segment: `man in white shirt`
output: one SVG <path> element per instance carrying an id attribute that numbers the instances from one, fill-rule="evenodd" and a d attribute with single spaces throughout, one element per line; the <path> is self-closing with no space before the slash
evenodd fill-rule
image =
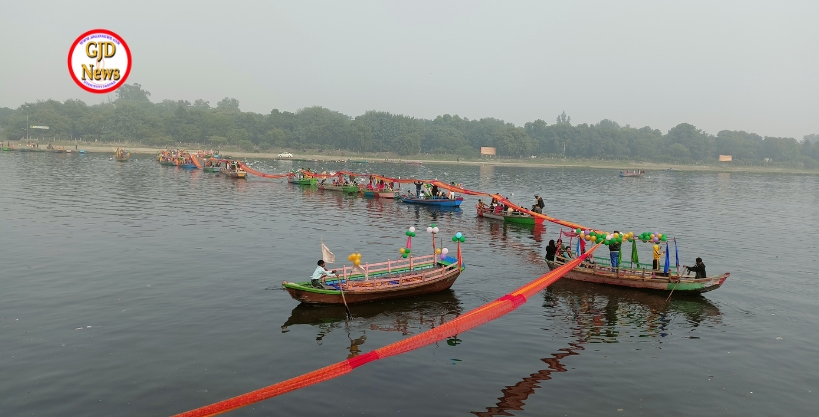
<path id="1" fill-rule="evenodd" d="M 317 267 L 313 274 L 311 278 L 311 286 L 318 288 L 324 288 L 323 284 L 325 277 L 329 276 L 333 276 L 336 272 L 335 270 L 329 271 L 325 268 L 325 264 L 324 260 L 319 260 L 317 263 Z"/>

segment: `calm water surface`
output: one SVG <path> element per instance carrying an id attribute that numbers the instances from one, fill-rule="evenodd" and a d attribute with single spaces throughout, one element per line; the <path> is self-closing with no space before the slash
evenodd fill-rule
<path id="1" fill-rule="evenodd" d="M 503 295 L 544 273 L 544 246 L 560 229 L 550 225 L 543 230 L 486 221 L 474 215 L 475 198 L 467 197 L 462 211 L 436 211 L 385 200 L 357 198 L 290 186 L 281 180 L 230 180 L 214 174 L 159 166 L 149 156 L 118 164 L 105 155 L 1 153 L 0 158 L 0 416 L 160 416 L 173 414 L 257 389 L 417 334 Z M 545 195 L 549 215 L 608 230 L 661 231 L 678 237 L 684 265 L 701 255 L 710 273 L 732 272 L 724 288 L 696 297 L 673 296 L 667 304 L 664 295 L 562 280 L 512 313 L 476 329 L 419 350 L 368 364 L 345 376 L 229 413 L 235 416 L 373 416 L 396 415 L 453 416 L 602 416 L 606 415 L 815 416 L 819 405 L 817 243 L 809 236 L 819 229 L 817 177 L 807 176 L 652 171 L 650 177 L 621 179 L 608 170 L 490 167 L 312 163 L 253 161 L 255 169 L 280 173 L 303 165 L 322 170 L 347 169 L 461 182 L 468 188 L 501 193 L 529 206 L 535 194 Z M 280 289 L 281 280 L 305 280 L 314 269 L 322 238 L 340 260 L 358 250 L 369 263 L 398 258 L 407 226 L 424 227 L 437 222 L 445 240 L 459 230 L 468 237 L 463 249 L 467 269 L 450 291 L 420 298 L 352 307 L 352 321 L 338 307 L 318 308 L 299 305 Z M 427 251 L 429 235 L 419 232 L 413 252 Z M 640 259 L 650 260 L 650 247 L 641 245 Z"/>

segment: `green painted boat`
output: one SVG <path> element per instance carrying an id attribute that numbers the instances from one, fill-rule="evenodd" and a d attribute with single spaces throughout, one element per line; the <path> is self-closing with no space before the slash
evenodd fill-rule
<path id="1" fill-rule="evenodd" d="M 317 178 L 313 177 L 311 178 L 289 178 L 288 181 L 290 183 L 299 185 L 312 186 L 317 184 L 318 180 Z"/>
<path id="2" fill-rule="evenodd" d="M 323 190 L 332 191 L 339 191 L 345 193 L 359 193 L 359 186 L 354 184 L 348 185 L 340 185 L 325 184 L 318 187 Z"/>
<path id="3" fill-rule="evenodd" d="M 505 222 L 519 224 L 528 225 L 543 224 L 544 219 L 540 217 L 536 218 L 526 213 L 515 212 L 509 213 L 508 212 L 503 214 L 504 220 Z"/>
<path id="4" fill-rule="evenodd" d="M 220 172 L 220 168 L 215 166 L 206 166 L 202 169 L 206 172 L 218 173 Z"/>

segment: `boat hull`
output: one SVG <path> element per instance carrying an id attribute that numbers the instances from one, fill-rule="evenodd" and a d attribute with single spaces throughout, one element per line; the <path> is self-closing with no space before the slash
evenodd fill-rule
<path id="1" fill-rule="evenodd" d="M 393 199 L 396 197 L 395 196 L 394 192 L 390 191 L 389 192 L 385 191 L 383 192 L 376 192 L 377 197 L 382 198 Z"/>
<path id="2" fill-rule="evenodd" d="M 628 173 L 620 172 L 619 175 L 621 177 L 641 177 L 645 174 L 637 173 Z"/>
<path id="3" fill-rule="evenodd" d="M 488 209 L 481 209 L 477 204 L 476 207 L 478 217 L 481 217 L 496 220 L 504 221 L 504 219 L 503 215 L 494 213 Z"/>
<path id="4" fill-rule="evenodd" d="M 227 172 L 224 174 L 231 178 L 240 179 L 246 179 L 246 177 L 247 173 L 243 171 L 237 171 L 239 172 L 232 171 L 234 172 Z"/>
<path id="5" fill-rule="evenodd" d="M 315 178 L 305 178 L 299 179 L 291 178 L 287 180 L 290 183 L 300 185 L 316 185 L 317 183 L 317 179 Z"/>
<path id="6" fill-rule="evenodd" d="M 382 290 L 362 290 L 348 289 L 343 291 L 343 298 L 340 290 L 325 290 L 311 287 L 308 283 L 282 283 L 292 298 L 303 303 L 316 304 L 343 304 L 346 300 L 347 304 L 361 303 L 398 298 L 415 296 L 443 291 L 449 289 L 461 273 L 462 269 L 452 268 L 447 270 L 443 268 L 437 268 L 434 270 L 420 271 L 417 275 L 427 274 L 436 271 L 443 271 L 440 277 L 428 280 L 424 280 L 416 284 L 388 286 Z M 405 273 L 387 280 L 394 281 L 414 276 L 414 273 Z M 384 279 L 371 279 L 372 282 L 384 281 Z"/>
<path id="7" fill-rule="evenodd" d="M 620 269 L 619 273 L 611 270 L 611 266 L 603 266 L 591 268 L 578 266 L 563 277 L 571 280 L 626 287 L 680 293 L 701 293 L 718 289 L 731 274 L 727 272 L 719 276 L 696 279 L 683 276 L 678 281 L 676 277 L 667 277 L 659 275 L 652 276 L 651 271 Z M 548 262 L 551 269 L 561 264 Z"/>
<path id="8" fill-rule="evenodd" d="M 410 204 L 416 204 L 433 206 L 446 207 L 458 207 L 463 201 L 463 197 L 459 197 L 455 199 L 433 198 L 425 199 L 427 198 L 419 198 L 412 196 L 400 195 L 396 195 L 402 202 Z"/>
<path id="9" fill-rule="evenodd" d="M 535 217 L 525 213 L 516 213 L 514 214 L 505 214 L 503 217 L 505 222 L 518 224 L 529 225 L 543 224 L 544 219 L 539 217 Z"/>
<path id="10" fill-rule="evenodd" d="M 206 172 L 220 173 L 220 169 L 221 168 L 212 166 L 208 167 L 207 166 L 202 169 Z"/>
<path id="11" fill-rule="evenodd" d="M 181 168 L 186 169 L 196 169 L 197 167 L 195 164 L 191 163 L 187 164 L 181 164 L 177 165 Z"/>
<path id="12" fill-rule="evenodd" d="M 346 193 L 356 193 L 359 191 L 359 187 L 356 185 L 329 185 L 325 184 L 318 187 L 323 190 L 330 191 L 336 191 Z"/>

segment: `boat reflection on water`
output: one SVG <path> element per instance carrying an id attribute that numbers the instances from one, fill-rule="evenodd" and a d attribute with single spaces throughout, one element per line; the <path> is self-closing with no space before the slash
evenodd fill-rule
<path id="1" fill-rule="evenodd" d="M 476 217 L 477 225 L 479 233 L 486 233 L 490 235 L 493 240 L 502 241 L 507 241 L 511 237 L 516 237 L 520 238 L 525 237 L 530 238 L 536 242 L 543 242 L 543 235 L 547 232 L 547 227 L 543 224 L 531 225 L 515 223 L 511 223 L 480 217 Z M 531 251 L 532 247 L 527 249 Z"/>
<path id="2" fill-rule="evenodd" d="M 673 298 L 667 303 L 664 295 L 630 289 L 598 285 L 568 280 L 561 280 L 549 287 L 544 294 L 544 309 L 551 318 L 568 321 L 573 341 L 548 357 L 540 359 L 549 367 L 530 374 L 513 385 L 507 386 L 501 390 L 503 394 L 495 405 L 483 411 L 472 412 L 475 416 L 484 417 L 514 415 L 509 411 L 523 411 L 526 400 L 540 387 L 540 382 L 552 379 L 551 373 L 566 373 L 568 369 L 562 361 L 567 357 L 580 355 L 586 343 L 617 343 L 622 332 L 625 337 L 665 337 L 676 331 L 688 331 L 703 324 L 710 325 L 721 323 L 721 315 L 718 307 L 702 296 Z"/>
<path id="3" fill-rule="evenodd" d="M 350 343 L 348 359 L 361 353 L 360 347 L 366 340 L 366 331 L 400 332 L 404 335 L 417 334 L 452 320 L 463 312 L 461 303 L 451 289 L 437 293 L 403 299 L 349 305 L 352 318 L 348 320 L 344 305 L 314 305 L 301 303 L 292 310 L 291 315 L 281 327 L 283 333 L 288 332 L 291 327 L 301 325 L 309 325 L 317 328 L 316 341 L 320 343 L 327 334 L 337 329 L 343 329 L 347 332 Z M 360 336 L 354 339 L 351 335 L 351 331 Z"/>
<path id="4" fill-rule="evenodd" d="M 578 341 L 582 343 L 616 342 L 619 335 L 624 331 L 631 337 L 636 332 L 639 337 L 665 337 L 670 335 L 672 331 L 689 331 L 705 323 L 710 325 L 721 324 L 721 315 L 718 307 L 702 296 L 686 296 L 672 297 L 667 303 L 666 295 L 635 289 L 594 284 L 569 280 L 561 280 L 549 287 L 545 295 L 544 307 L 548 309 L 552 317 L 573 320 L 577 330 L 584 334 Z"/>

